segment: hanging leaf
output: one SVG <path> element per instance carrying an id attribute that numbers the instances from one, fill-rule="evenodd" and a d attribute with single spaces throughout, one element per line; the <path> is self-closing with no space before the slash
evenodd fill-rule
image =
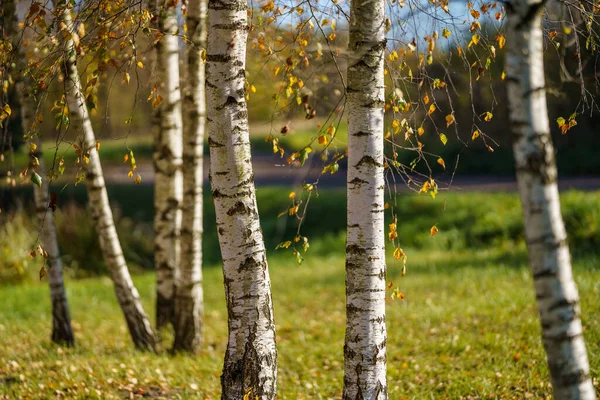
<path id="1" fill-rule="evenodd" d="M 445 163 L 443 159 L 441 157 L 437 159 L 437 163 L 440 165 L 445 169 L 446 169 Z"/>
<path id="2" fill-rule="evenodd" d="M 496 40 L 500 49 L 502 49 L 505 45 L 506 41 L 506 37 L 505 36 L 501 34 L 496 36 Z"/>
<path id="3" fill-rule="evenodd" d="M 42 186 L 42 179 L 40 175 L 35 172 L 32 172 L 31 177 L 31 182 L 37 186 L 41 188 Z"/>
<path id="4" fill-rule="evenodd" d="M 442 134 L 439 135 L 440 140 L 445 146 L 447 142 L 447 138 L 446 135 L 442 133 Z"/>
<path id="5" fill-rule="evenodd" d="M 438 230 L 437 225 L 435 225 L 431 227 L 430 232 L 430 236 L 432 237 L 436 235 L 438 233 L 439 229 Z"/>
<path id="6" fill-rule="evenodd" d="M 401 248 L 400 247 L 396 247 L 393 253 L 394 258 L 397 260 L 399 260 L 405 256 L 405 254 Z"/>

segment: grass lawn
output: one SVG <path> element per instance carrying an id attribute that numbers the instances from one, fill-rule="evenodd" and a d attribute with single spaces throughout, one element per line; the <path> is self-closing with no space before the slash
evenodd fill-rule
<path id="1" fill-rule="evenodd" d="M 549 398 L 551 389 L 541 341 L 534 296 L 523 247 L 517 246 L 508 253 L 499 250 L 418 252 L 410 255 L 408 274 L 401 279 L 399 265 L 389 262 L 388 277 L 406 296 L 404 301 L 393 300 L 388 303 L 388 380 L 391 399 Z M 152 398 L 218 398 L 220 394 L 219 376 L 226 344 L 226 316 L 221 271 L 218 267 L 205 268 L 206 325 L 204 350 L 197 356 L 140 353 L 134 350 L 115 300 L 111 283 L 106 277 L 66 282 L 77 343 L 76 348 L 63 348 L 52 345 L 49 340 L 51 322 L 48 290 L 45 282 L 0 287 L 3 305 L 0 309 L 0 398 L 49 398 L 61 393 L 67 398 L 124 398 L 148 396 Z M 297 266 L 290 257 L 272 256 L 270 262 L 277 329 L 279 360 L 278 394 L 281 399 L 311 399 L 340 398 L 343 379 L 344 302 L 344 272 L 343 251 L 336 246 L 328 256 L 308 257 L 302 266 Z M 597 267 L 598 257 L 575 258 L 575 272 L 582 299 L 582 313 L 593 376 L 598 377 L 600 370 L 600 273 Z M 148 273 L 134 277 L 148 311 L 154 303 L 154 275 Z"/>
<path id="2" fill-rule="evenodd" d="M 280 132 L 281 126 L 272 126 L 267 123 L 258 123 L 251 128 L 251 143 L 253 152 L 260 154 L 270 154 L 274 151 L 271 143 L 264 140 L 270 133 L 279 140 L 280 145 L 286 150 L 286 157 L 294 151 L 299 150 L 310 144 L 312 138 L 316 138 L 319 130 L 316 122 L 307 123 L 303 121 L 291 124 L 290 133 L 284 136 Z M 123 163 L 123 156 L 131 149 L 134 153 L 137 162 L 152 162 L 152 136 L 150 132 L 144 136 L 132 136 L 127 139 L 125 137 L 100 139 L 100 156 L 103 164 Z M 73 147 L 65 141 L 56 146 L 55 141 L 51 140 L 43 143 L 42 147 L 45 160 L 49 165 L 55 157 L 59 160 L 63 157 L 68 171 L 73 164 L 77 156 Z M 347 146 L 347 125 L 342 123 L 335 139 L 329 150 L 345 150 Z M 19 171 L 26 167 L 28 163 L 28 146 L 24 146 L 15 153 L 14 158 L 15 168 Z M 315 140 L 312 146 L 315 151 L 323 147 Z M 204 152 L 208 156 L 208 137 L 206 134 Z M 0 163 L 0 171 L 9 167 L 9 163 Z M 7 161 L 11 161 L 7 154 Z"/>

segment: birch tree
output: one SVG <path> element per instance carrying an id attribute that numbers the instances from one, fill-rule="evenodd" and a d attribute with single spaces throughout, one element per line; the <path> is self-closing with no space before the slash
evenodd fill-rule
<path id="1" fill-rule="evenodd" d="M 248 34 L 247 11 L 248 6 L 246 0 L 209 1 L 208 10 L 208 38 L 206 72 L 207 100 L 207 116 L 210 152 L 210 181 L 216 213 L 218 235 L 223 262 L 224 283 L 228 313 L 228 342 L 221 379 L 223 399 L 239 399 L 247 395 L 251 398 L 270 399 L 275 398 L 277 358 L 275 339 L 275 328 L 268 267 L 256 201 L 253 170 L 251 162 L 245 80 L 246 43 Z"/>
<path id="2" fill-rule="evenodd" d="M 131 336 L 136 347 L 141 349 L 156 350 L 156 340 L 149 320 L 143 309 L 138 292 L 131 279 L 116 230 L 113 217 L 108 198 L 102 169 L 97 148 L 97 143 L 87 108 L 77 67 L 77 51 L 74 43 L 75 31 L 69 9 L 65 8 L 58 10 L 62 23 L 60 29 L 65 40 L 64 51 L 64 88 L 70 116 L 70 127 L 75 129 L 77 133 L 83 137 L 83 146 L 89 160 L 86 173 L 86 178 L 90 208 L 108 271 L 115 287 L 116 296 L 125 317 Z"/>
<path id="3" fill-rule="evenodd" d="M 512 131 L 518 186 L 522 204 L 526 238 L 542 329 L 542 337 L 547 356 L 555 399 L 595 399 L 595 391 L 592 383 L 580 316 L 579 296 L 573 277 L 567 237 L 561 213 L 557 183 L 557 170 L 547 111 L 543 58 L 542 16 L 545 0 L 513 0 L 507 4 L 508 21 L 506 28 L 508 53 L 506 59 L 506 76 L 509 104 L 509 118 Z"/>
<path id="4" fill-rule="evenodd" d="M 371 1 L 351 1 L 347 98 L 348 110 L 348 171 L 346 273 L 346 328 L 344 352 L 344 399 L 387 399 L 385 301 L 386 279 L 384 213 L 383 137 L 384 133 L 384 84 L 383 61 L 385 45 L 384 14 L 384 0 Z"/>
<path id="5" fill-rule="evenodd" d="M 198 350 L 202 341 L 203 308 L 202 267 L 203 201 L 202 191 L 203 179 L 203 158 L 204 126 L 206 117 L 205 94 L 205 73 L 202 53 L 206 48 L 206 20 L 207 4 L 206 0 L 188 0 L 186 22 L 190 42 L 186 49 L 186 83 L 183 102 L 183 132 L 185 144 L 183 148 L 183 191 L 181 241 L 181 259 L 176 283 L 175 300 L 175 331 L 174 350 L 184 350 L 194 352 Z"/>
<path id="6" fill-rule="evenodd" d="M 70 314 L 64 283 L 62 266 L 56 232 L 56 227 L 51 209 L 52 205 L 49 199 L 49 181 L 45 175 L 46 167 L 41 148 L 41 142 L 37 138 L 31 142 L 38 148 L 32 155 L 34 165 L 38 164 L 37 168 L 41 173 L 41 186 L 34 185 L 34 197 L 37 216 L 42 228 L 41 233 L 41 245 L 48 255 L 47 261 L 48 269 L 46 275 L 50 289 L 52 316 L 53 325 L 51 337 L 53 342 L 70 346 L 75 344 L 74 335 L 72 330 Z M 26 102 L 22 102 L 21 107 L 23 131 L 28 133 L 31 110 Z"/>
<path id="7" fill-rule="evenodd" d="M 56 229 L 49 199 L 49 181 L 46 175 L 47 168 L 42 153 L 41 142 L 37 135 L 32 140 L 31 165 L 40 171 L 41 179 L 40 185 L 33 185 L 36 212 L 41 228 L 41 245 L 47 254 L 47 264 L 48 268 L 46 276 L 49 283 L 53 326 L 51 336 L 52 341 L 58 344 L 72 346 L 75 342 L 63 277 L 63 273 L 56 233 Z M 20 110 L 22 131 L 27 133 L 32 131 L 32 127 L 34 107 L 28 96 L 24 94 L 25 86 L 24 79 L 19 72 L 16 77 L 15 88 L 16 97 Z M 18 36 L 18 17 L 15 1 L 6 1 L 4 5 L 4 14 L 5 20 L 10 18 L 11 22 L 5 25 L 5 29 L 9 30 L 8 36 L 15 40 Z M 26 59 L 23 46 L 18 46 L 18 63 L 22 67 Z"/>
<path id="8" fill-rule="evenodd" d="M 174 321 L 175 295 L 175 275 L 180 256 L 181 205 L 183 193 L 182 170 L 182 130 L 181 95 L 179 77 L 179 63 L 178 28 L 175 4 L 165 0 L 150 0 L 151 6 L 159 36 L 163 35 L 156 44 L 156 63 L 155 70 L 159 94 L 162 100 L 155 110 L 155 130 L 153 156 L 155 180 L 154 205 L 155 209 L 154 226 L 154 252 L 157 280 L 156 324 L 159 329 Z"/>

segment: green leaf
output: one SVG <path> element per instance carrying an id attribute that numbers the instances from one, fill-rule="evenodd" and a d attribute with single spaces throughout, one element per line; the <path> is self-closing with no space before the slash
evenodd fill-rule
<path id="1" fill-rule="evenodd" d="M 35 172 L 32 172 L 31 178 L 31 182 L 41 188 L 42 186 L 42 179 L 40 175 Z"/>
<path id="2" fill-rule="evenodd" d="M 311 151 L 313 150 L 309 147 L 307 147 L 303 149 L 300 154 L 300 161 L 303 166 L 308 158 L 309 153 L 313 152 Z"/>

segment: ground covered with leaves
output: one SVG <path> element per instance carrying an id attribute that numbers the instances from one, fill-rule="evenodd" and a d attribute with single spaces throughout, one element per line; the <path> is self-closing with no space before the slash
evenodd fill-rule
<path id="1" fill-rule="evenodd" d="M 551 389 L 541 341 L 534 296 L 523 245 L 508 251 L 499 249 L 473 252 L 436 252 L 410 254 L 408 274 L 401 278 L 401 267 L 390 258 L 388 281 L 404 295 L 404 300 L 388 300 L 388 378 L 390 399 L 409 399 L 550 398 Z M 218 398 L 220 394 L 219 376 L 226 343 L 226 316 L 221 273 L 219 267 L 207 267 L 205 271 L 206 320 L 204 348 L 198 356 L 142 353 L 133 349 L 109 279 L 105 277 L 66 282 L 77 342 L 73 349 L 52 345 L 49 339 L 51 321 L 48 289 L 45 282 L 0 287 L 3 304 L 0 310 L 0 398 L 50 398 L 54 397 L 103 399 L 116 398 Z M 297 266 L 290 257 L 272 256 L 271 263 L 279 358 L 278 394 L 281 399 L 315 399 L 340 398 L 343 378 L 344 302 L 344 253 L 335 248 L 330 256 L 308 257 L 303 265 Z M 600 258 L 588 255 L 575 258 L 575 272 L 582 299 L 582 312 L 593 377 L 600 374 L 600 271 L 597 267 Z M 154 275 L 148 273 L 134 277 L 148 311 L 154 303 Z M 167 331 L 164 342 L 171 341 Z"/>

